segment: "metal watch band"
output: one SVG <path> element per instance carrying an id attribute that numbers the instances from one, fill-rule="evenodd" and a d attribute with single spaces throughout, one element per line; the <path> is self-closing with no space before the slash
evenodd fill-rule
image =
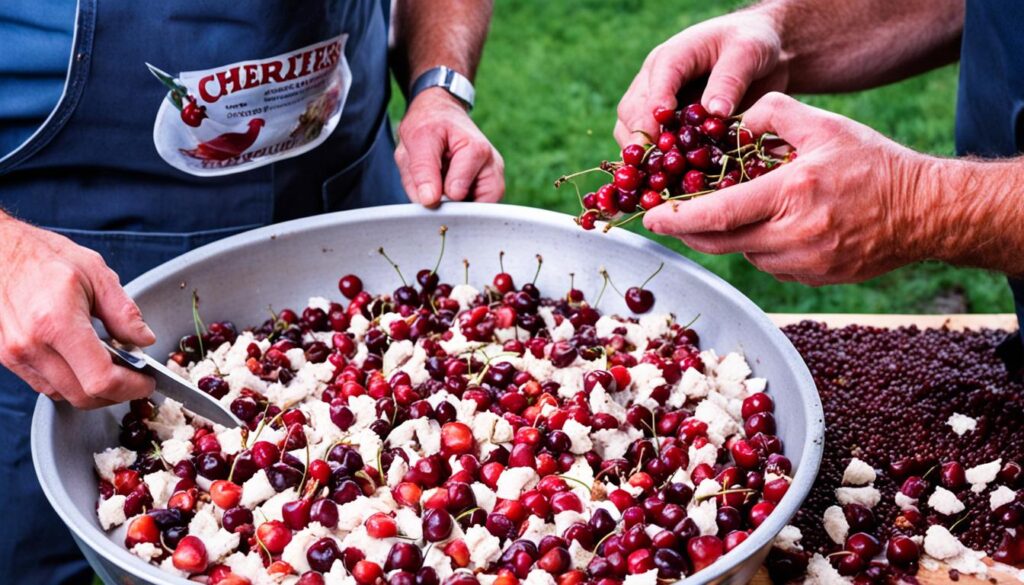
<path id="1" fill-rule="evenodd" d="M 466 77 L 454 70 L 444 66 L 439 66 L 426 71 L 417 78 L 413 84 L 410 93 L 410 102 L 422 91 L 434 87 L 441 87 L 466 105 L 468 109 L 472 110 L 475 100 L 475 89 L 473 85 Z"/>

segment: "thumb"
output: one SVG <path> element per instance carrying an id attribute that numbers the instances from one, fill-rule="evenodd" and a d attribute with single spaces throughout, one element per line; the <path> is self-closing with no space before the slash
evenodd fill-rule
<path id="1" fill-rule="evenodd" d="M 767 132 L 774 133 L 798 150 L 814 148 L 834 137 L 840 130 L 845 119 L 836 114 L 807 105 L 787 95 L 777 92 L 772 92 L 765 95 L 751 106 L 742 116 L 742 122 L 755 136 Z"/>
<path id="2" fill-rule="evenodd" d="M 116 274 L 108 268 L 104 268 L 99 274 L 91 276 L 94 295 L 93 312 L 104 324 L 107 330 L 116 340 L 142 347 L 152 345 L 156 339 L 155 334 L 144 321 L 139 307 L 128 295 L 121 286 Z"/>
<path id="3" fill-rule="evenodd" d="M 429 207 L 435 206 L 440 202 L 442 194 L 442 177 L 441 173 L 442 159 L 445 148 L 444 129 L 439 127 L 430 131 L 422 131 L 415 134 L 413 138 L 407 141 L 406 148 L 408 155 L 408 169 L 413 187 L 420 204 Z"/>
<path id="4" fill-rule="evenodd" d="M 702 100 L 703 104 L 710 113 L 723 117 L 731 115 L 746 93 L 752 82 L 765 74 L 775 64 L 768 58 L 758 56 L 758 51 L 743 43 L 727 43 L 710 73 Z"/>

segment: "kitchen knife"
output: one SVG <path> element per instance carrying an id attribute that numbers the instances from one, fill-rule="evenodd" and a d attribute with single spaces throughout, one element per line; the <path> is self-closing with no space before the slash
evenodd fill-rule
<path id="1" fill-rule="evenodd" d="M 240 426 L 241 422 L 216 399 L 169 369 L 163 364 L 139 350 L 129 350 L 116 347 L 101 337 L 101 341 L 117 362 L 156 379 L 156 391 L 164 396 L 182 403 L 184 408 L 210 421 L 230 428 Z"/>

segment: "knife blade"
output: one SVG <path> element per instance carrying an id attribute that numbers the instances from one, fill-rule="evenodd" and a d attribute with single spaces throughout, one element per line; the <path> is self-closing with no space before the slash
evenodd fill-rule
<path id="1" fill-rule="evenodd" d="M 142 351 L 125 349 L 117 347 L 101 337 L 100 340 L 117 362 L 156 379 L 156 392 L 179 402 L 188 410 L 213 422 L 229 428 L 240 426 L 241 422 L 217 400 Z"/>

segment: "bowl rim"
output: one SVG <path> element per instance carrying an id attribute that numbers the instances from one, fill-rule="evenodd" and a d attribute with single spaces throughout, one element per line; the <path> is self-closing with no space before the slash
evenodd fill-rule
<path id="1" fill-rule="evenodd" d="M 790 521 L 809 494 L 817 475 L 824 449 L 824 418 L 822 405 L 813 379 L 803 359 L 786 336 L 753 301 L 722 278 L 689 259 L 650 239 L 624 229 L 614 229 L 608 233 L 591 235 L 616 241 L 664 261 L 684 266 L 716 292 L 739 304 L 753 320 L 753 325 L 765 331 L 793 367 L 792 372 L 797 381 L 795 390 L 802 399 L 806 427 L 801 457 L 796 466 L 790 489 L 765 522 L 742 543 L 706 568 L 680 581 L 684 585 L 710 582 L 727 576 L 747 559 L 765 549 Z M 165 283 L 166 275 L 184 269 L 199 261 L 252 244 L 321 228 L 392 218 L 485 218 L 517 221 L 564 230 L 571 216 L 545 209 L 509 204 L 500 205 L 464 202 L 447 202 L 436 209 L 426 209 L 416 204 L 399 204 L 322 214 L 274 224 L 225 238 L 195 249 L 149 270 L 126 285 L 125 290 L 133 297 Z M 54 441 L 53 420 L 59 405 L 40 395 L 34 410 L 31 429 L 31 450 L 37 478 L 49 502 L 79 542 L 124 571 L 157 583 L 188 585 L 196 582 L 169 573 L 147 562 L 112 542 L 105 531 L 94 525 L 93 520 L 71 504 L 68 492 L 53 463 Z M 62 403 L 59 408 L 71 408 Z"/>

